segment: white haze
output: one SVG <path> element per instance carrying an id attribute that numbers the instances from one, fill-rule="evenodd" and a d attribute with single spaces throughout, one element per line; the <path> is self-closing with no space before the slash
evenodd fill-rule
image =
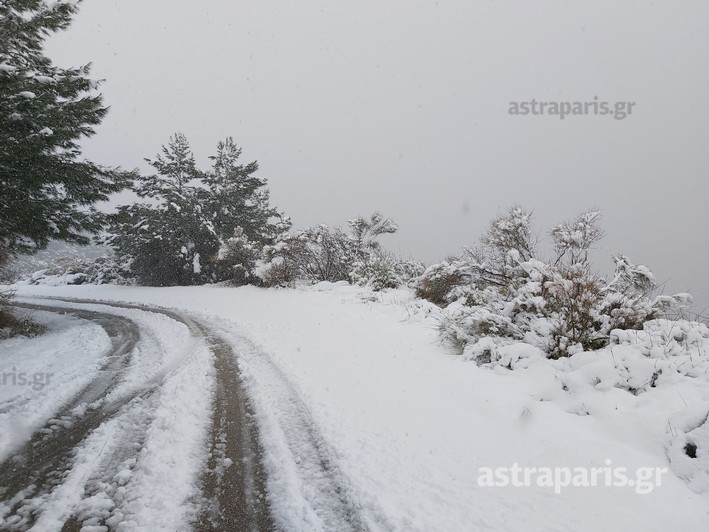
<path id="1" fill-rule="evenodd" d="M 177 129 L 186 133 L 202 166 L 218 140 L 230 134 L 244 149 L 244 160 L 259 160 L 261 175 L 269 178 L 273 201 L 301 227 L 319 223 L 343 224 L 347 218 L 379 210 L 398 221 L 401 231 L 385 241 L 389 248 L 432 263 L 476 240 L 491 217 L 515 202 L 534 209 L 540 231 L 589 207 L 602 207 L 607 235 L 595 255 L 599 269 L 608 270 L 612 253 L 621 252 L 651 268 L 670 291 L 693 291 L 701 311 L 709 302 L 707 231 L 709 80 L 707 65 L 709 6 L 705 1 L 601 1 L 589 2 L 417 1 L 299 2 L 211 0 L 86 0 L 72 27 L 49 42 L 49 54 L 62 66 L 94 62 L 93 76 L 107 80 L 102 89 L 111 111 L 94 138 L 85 143 L 85 154 L 100 163 L 147 170 L 143 157 L 152 157 Z M 590 100 L 594 98 L 637 102 L 632 115 L 621 121 L 606 117 L 509 116 L 510 100 Z"/>

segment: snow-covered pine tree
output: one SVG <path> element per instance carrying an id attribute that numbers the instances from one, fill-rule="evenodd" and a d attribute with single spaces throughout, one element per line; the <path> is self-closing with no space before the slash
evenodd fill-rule
<path id="1" fill-rule="evenodd" d="M 139 196 L 152 199 L 151 203 L 138 203 L 119 207 L 116 214 L 111 216 L 110 236 L 105 240 L 116 249 L 117 255 L 131 260 L 131 269 L 141 284 L 163 286 L 200 284 L 210 279 L 209 262 L 218 252 L 220 243 L 212 225 L 206 216 L 203 206 L 205 190 L 198 186 L 203 175 L 197 168 L 187 138 L 181 133 L 176 133 L 155 159 L 145 159 L 157 170 L 157 174 L 139 177 L 134 188 Z"/>
<path id="2" fill-rule="evenodd" d="M 158 174 L 140 177 L 140 184 L 136 189 L 137 193 L 143 197 L 157 198 L 177 206 L 185 202 L 194 191 L 191 184 L 202 177 L 202 173 L 197 169 L 195 159 L 186 136 L 180 132 L 176 132 L 170 139 L 168 145 L 162 147 L 160 154 L 156 155 L 155 159 L 144 159 L 157 170 Z"/>
<path id="3" fill-rule="evenodd" d="M 89 78 L 89 65 L 68 69 L 56 67 L 43 51 L 44 41 L 50 34 L 68 28 L 79 1 L 57 1 L 50 4 L 40 0 L 3 0 L 0 4 L 0 257 L 8 257 L 20 253 L 30 253 L 43 248 L 53 239 L 84 244 L 89 242 L 88 233 L 98 230 L 102 219 L 91 206 L 121 188 L 121 174 L 82 159 L 79 140 L 92 135 L 107 111 L 97 90 L 98 83 Z"/>
<path id="4" fill-rule="evenodd" d="M 276 236 L 289 228 L 283 226 L 284 219 L 277 209 L 269 205 L 270 198 L 266 179 L 253 175 L 258 169 L 258 163 L 254 161 L 242 165 L 239 160 L 242 151 L 230 136 L 218 143 L 216 155 L 211 157 L 213 164 L 211 171 L 205 174 L 203 179 L 208 187 L 208 192 L 202 191 L 205 197 L 204 206 L 207 216 L 220 240 L 224 242 L 233 237 L 237 228 L 251 241 L 263 244 L 272 242 Z"/>

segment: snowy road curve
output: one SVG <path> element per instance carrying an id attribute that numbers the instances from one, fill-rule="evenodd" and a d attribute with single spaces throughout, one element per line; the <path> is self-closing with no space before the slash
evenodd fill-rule
<path id="1" fill-rule="evenodd" d="M 44 312 L 64 313 L 100 325 L 111 339 L 111 348 L 85 386 L 67 402 L 56 405 L 55 413 L 0 462 L 0 530 L 268 530 L 283 529 L 360 530 L 366 528 L 337 482 L 337 475 L 304 410 L 282 375 L 251 352 L 251 368 L 266 373 L 266 391 L 273 403 L 259 408 L 270 408 L 267 435 L 256 424 L 257 417 L 244 385 L 235 351 L 235 343 L 224 339 L 225 332 L 181 312 L 142 306 L 77 300 L 41 299 L 22 301 L 21 306 Z M 261 441 L 273 435 L 277 430 L 284 438 L 267 442 L 271 452 L 264 458 Z M 283 465 L 287 472 L 266 475 L 266 463 L 271 473 Z M 10 402 L 7 407 L 21 413 L 21 406 Z"/>

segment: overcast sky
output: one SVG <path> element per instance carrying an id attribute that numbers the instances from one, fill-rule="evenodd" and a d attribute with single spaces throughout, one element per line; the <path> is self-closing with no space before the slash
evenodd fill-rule
<path id="1" fill-rule="evenodd" d="M 94 62 L 93 76 L 107 79 L 102 89 L 111 111 L 84 153 L 99 163 L 147 170 L 142 158 L 154 156 L 175 130 L 186 133 L 203 167 L 219 139 L 231 134 L 242 147 L 244 160 L 259 160 L 261 176 L 268 177 L 274 203 L 289 214 L 298 228 L 319 223 L 344 224 L 348 218 L 378 210 L 398 221 L 400 232 L 383 241 L 390 249 L 433 263 L 478 239 L 488 220 L 515 202 L 534 210 L 539 231 L 591 207 L 602 207 L 607 235 L 595 256 L 599 270 L 608 270 L 612 253 L 621 252 L 653 269 L 670 291 L 690 290 L 704 309 L 709 306 L 708 196 L 709 141 L 709 3 L 705 1 L 443 1 L 376 1 L 86 0 L 71 29 L 48 42 L 49 55 L 62 67 Z M 636 102 L 631 115 L 620 121 L 608 116 L 512 116 L 507 112 L 511 101 L 591 101 L 597 96 L 600 100 Z"/>

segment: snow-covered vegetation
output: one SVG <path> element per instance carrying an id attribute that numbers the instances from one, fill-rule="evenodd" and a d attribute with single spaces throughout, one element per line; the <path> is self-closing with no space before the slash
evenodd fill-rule
<path id="1" fill-rule="evenodd" d="M 240 257 L 245 264 L 236 262 L 235 246 L 239 245 L 235 238 L 241 238 L 246 246 L 263 246 L 290 226 L 290 222 L 271 206 L 265 180 L 253 175 L 258 168 L 256 161 L 243 165 L 239 163 L 241 151 L 230 137 L 218 144 L 210 171 L 198 170 L 186 136 L 177 132 L 150 164 L 158 173 L 137 176 L 131 187 L 146 201 L 119 206 L 116 214 L 110 215 L 107 233 L 100 240 L 113 248 L 119 260 L 127 263 L 131 274 L 142 285 L 165 286 L 200 284 L 249 277 L 249 256 Z"/>
<path id="2" fill-rule="evenodd" d="M 614 256 L 615 272 L 610 280 L 595 273 L 589 260 L 589 252 L 603 234 L 599 224 L 601 213 L 595 209 L 581 214 L 576 220 L 559 224 L 549 232 L 555 250 L 551 260 L 540 257 L 532 225 L 532 213 L 519 207 L 515 207 L 493 220 L 477 246 L 465 249 L 460 256 L 429 267 L 418 281 L 417 292 L 420 296 L 447 308 L 440 328 L 444 338 L 459 348 L 467 358 L 488 362 L 498 357 L 499 347 L 523 341 L 556 358 L 608 346 L 612 331 L 619 329 L 641 329 L 646 322 L 672 314 L 691 302 L 689 294 L 655 295 L 657 287 L 653 273 L 645 266 L 632 264 L 624 255 Z"/>
<path id="3" fill-rule="evenodd" d="M 117 213 L 109 217 L 109 226 L 100 241 L 113 249 L 118 262 L 126 266 L 122 278 L 136 280 L 139 284 L 153 286 L 191 285 L 225 281 L 235 285 L 292 286 L 297 280 L 334 282 L 344 280 L 381 289 L 397 287 L 410 281 L 424 269 L 415 263 L 399 260 L 382 248 L 377 237 L 398 231 L 394 222 L 377 212 L 368 218 L 360 217 L 348 221 L 349 231 L 322 225 L 302 230 L 291 230 L 291 223 L 285 214 L 270 206 L 266 180 L 255 176 L 258 166 L 256 161 L 243 165 L 238 162 L 241 151 L 230 137 L 219 143 L 212 168 L 205 172 L 198 169 L 186 137 L 178 132 L 150 164 L 158 171 L 156 175 L 137 176 L 133 187 L 139 196 L 151 201 L 120 206 Z M 86 271 L 81 282 L 103 279 Z M 92 269 L 101 269 L 111 263 L 87 265 Z"/>
<path id="4" fill-rule="evenodd" d="M 88 255 L 75 247 L 66 247 L 51 253 L 43 253 L 39 259 L 25 259 L 15 264 L 14 279 L 26 284 L 60 285 L 65 284 L 165 284 L 155 281 L 159 278 L 170 284 L 202 284 L 210 282 L 222 282 L 235 286 L 247 284 L 270 287 L 294 286 L 297 282 L 344 281 L 380 290 L 413 284 L 425 268 L 422 262 L 400 259 L 382 247 L 378 239 L 381 235 L 395 232 L 397 228 L 393 221 L 375 212 L 369 218 L 359 217 L 348 221 L 349 232 L 323 225 L 301 230 L 289 230 L 290 223 L 280 214 L 276 238 L 251 238 L 241 225 L 234 226 L 231 236 L 216 237 L 212 224 L 208 224 L 212 254 L 202 255 L 197 249 L 204 250 L 206 246 L 189 241 L 170 260 L 154 256 L 154 250 L 168 241 L 162 228 L 145 237 L 145 248 L 139 248 L 120 222 L 114 225 L 114 234 L 101 236 L 101 241 L 114 247 L 94 247 Z M 149 261 L 152 266 L 147 277 L 140 274 L 142 261 Z M 146 223 L 139 228 L 150 232 L 146 217 Z M 172 240 L 174 251 L 181 241 Z"/>
<path id="5" fill-rule="evenodd" d="M 33 324 L 26 311 L 12 308 L 13 297 L 80 297 L 169 306 L 199 315 L 238 352 L 239 371 L 259 419 L 272 506 L 286 529 L 323 530 L 328 509 L 308 489 L 307 482 L 322 483 L 319 470 L 305 470 L 297 443 L 305 433 L 318 452 L 313 454 L 344 491 L 320 488 L 362 513 L 357 517 L 372 530 L 465 530 L 474 518 L 481 529 L 516 528 L 532 522 L 532 529 L 602 528 L 614 524 L 706 529 L 709 491 L 709 326 L 688 314 L 690 294 L 663 295 L 651 270 L 618 253 L 612 275 L 597 274 L 589 254 L 603 236 L 600 210 L 589 210 L 548 230 L 549 250 L 543 251 L 528 210 L 516 206 L 492 220 L 474 246 L 431 266 L 398 257 L 381 243 L 399 227 L 380 212 L 350 219 L 343 228 L 323 224 L 297 230 L 285 213 L 272 206 L 266 179 L 258 175 L 258 162 L 241 162 L 242 150 L 230 136 L 217 144 L 209 169 L 199 169 L 186 136 L 177 132 L 149 163 L 153 173 L 121 172 L 82 159 L 79 140 L 91 135 L 107 111 L 87 68 L 59 69 L 41 53 L 45 37 L 68 26 L 78 3 L 29 1 L 0 2 L 0 283 L 0 306 L 0 336 L 8 376 L 49 373 L 58 380 L 47 384 L 50 401 L 38 388 L 14 396 L 10 387 L 0 388 L 0 421 L 22 430 L 1 430 L 0 453 L 5 459 L 102 368 L 98 361 L 110 351 L 110 338 L 97 326 L 40 312 L 41 325 Z M 151 367 L 171 386 L 145 396 L 161 402 L 157 410 L 136 409 L 136 420 L 164 425 L 153 432 L 125 506 L 146 514 L 144 530 L 181 526 L 189 519 L 182 503 L 197 500 L 197 477 L 206 454 L 202 444 L 209 423 L 215 368 L 209 346 L 159 312 L 85 305 L 84 310 L 132 317 L 148 331 L 118 384 L 140 388 Z M 571 491 L 552 501 L 544 490 L 493 493 L 473 481 L 478 467 L 516 461 L 598 465 L 606 457 L 623 464 L 671 468 L 668 490 L 643 501 L 627 493 L 619 497 L 629 517 L 602 513 L 618 494 L 606 490 L 588 497 Z M 33 499 L 33 512 L 48 503 L 45 520 L 93 503 L 83 498 L 84 478 L 76 471 L 58 499 Z M 113 418 L 93 432 L 73 459 L 89 461 L 103 452 L 102 432 L 120 429 Z M 107 214 L 96 211 L 96 203 L 127 187 L 140 198 Z M 86 254 L 65 250 L 37 256 L 52 240 L 86 245 L 93 239 L 101 246 Z M 127 494 L 109 482 L 98 498 Z M 175 497 L 169 486 L 174 471 L 184 473 Z M 109 500 L 109 526 L 123 522 Z M 173 524 L 160 524 L 166 507 Z M 680 510 L 680 517 L 666 517 L 666 509 Z"/>
<path id="6" fill-rule="evenodd" d="M 375 212 L 369 218 L 359 217 L 348 221 L 349 232 L 323 225 L 280 235 L 274 244 L 264 247 L 261 259 L 257 266 L 256 274 L 266 286 L 289 286 L 299 279 L 315 282 L 324 281 L 334 282 L 343 281 L 370 286 L 377 290 L 396 287 L 407 284 L 423 271 L 423 266 L 415 262 L 400 260 L 383 248 L 378 240 L 381 235 L 394 233 L 399 229 L 393 221 Z"/>

